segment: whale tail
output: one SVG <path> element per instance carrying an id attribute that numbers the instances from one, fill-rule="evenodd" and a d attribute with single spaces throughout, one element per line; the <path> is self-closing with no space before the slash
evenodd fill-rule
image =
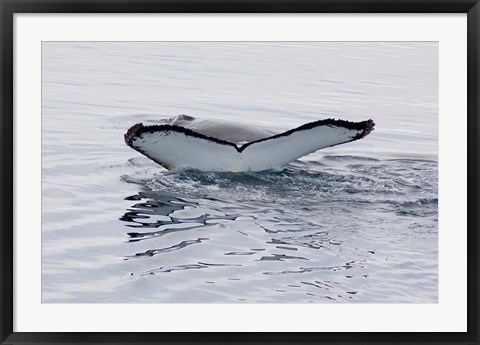
<path id="1" fill-rule="evenodd" d="M 352 122 L 343 120 L 327 119 L 308 123 L 285 132 L 240 145 L 227 141 L 204 135 L 190 129 L 171 124 L 148 126 L 144 126 L 140 123 L 131 127 L 124 136 L 126 144 L 167 169 L 174 170 L 185 168 L 192 168 L 205 171 L 229 171 L 233 172 L 252 171 L 258 171 L 272 169 L 278 169 L 299 158 L 320 149 L 358 140 L 366 136 L 373 130 L 375 125 L 373 120 L 358 122 Z"/>

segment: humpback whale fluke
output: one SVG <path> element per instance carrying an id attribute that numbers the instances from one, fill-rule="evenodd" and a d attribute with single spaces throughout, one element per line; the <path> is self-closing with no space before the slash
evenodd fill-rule
<path id="1" fill-rule="evenodd" d="M 145 126 L 141 123 L 136 124 L 129 129 L 124 136 L 127 145 L 146 156 L 167 169 L 174 170 L 185 168 L 192 168 L 205 171 L 229 171 L 233 172 L 256 171 L 281 168 L 287 164 L 303 156 L 323 148 L 329 147 L 357 140 L 367 136 L 374 128 L 375 124 L 372 119 L 359 122 L 352 122 L 344 120 L 328 119 L 311 122 L 278 134 L 271 131 L 232 123 L 198 119 L 187 115 L 179 115 L 159 125 Z"/>

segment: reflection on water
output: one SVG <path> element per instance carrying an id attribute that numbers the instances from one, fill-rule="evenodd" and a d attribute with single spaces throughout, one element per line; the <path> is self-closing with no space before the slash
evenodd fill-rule
<path id="1" fill-rule="evenodd" d="M 437 215 L 436 180 L 432 174 L 436 174 L 436 162 L 420 160 L 382 160 L 352 156 L 325 156 L 323 162 L 304 171 L 305 164 L 294 164 L 285 170 L 235 174 L 187 170 L 176 173 L 163 172 L 144 179 L 127 175 L 121 177 L 125 182 L 143 186 L 143 190 L 124 198 L 132 204 L 120 218 L 128 229 L 128 241 L 132 246 L 124 257 L 125 260 L 140 259 L 148 261 L 129 275 L 134 279 L 171 274 L 172 279 L 186 281 L 190 302 L 250 301 L 258 302 L 371 301 L 389 301 L 393 292 L 398 300 L 406 299 L 412 284 L 425 287 L 436 284 L 436 264 L 427 263 L 436 256 L 436 251 L 426 251 L 424 245 L 436 231 Z M 396 276 L 394 265 L 399 255 L 411 258 L 402 267 L 402 277 L 410 276 L 410 281 L 403 283 L 401 277 L 395 278 L 395 286 L 386 287 L 384 277 Z M 436 290 L 415 291 L 417 300 L 435 300 Z M 204 294 L 205 283 L 213 290 L 215 286 L 228 296 L 211 298 Z M 416 276 L 418 268 L 423 265 L 424 276 Z M 192 270 L 206 272 L 190 276 Z M 249 289 L 242 290 L 246 283 Z"/>
<path id="2" fill-rule="evenodd" d="M 212 217 L 207 214 L 203 214 L 196 217 L 188 217 L 188 213 L 195 209 L 194 206 L 188 206 L 186 201 L 179 199 L 176 202 L 166 199 L 162 201 L 158 200 L 148 200 L 144 203 L 138 203 L 132 206 L 132 209 L 125 213 L 119 220 L 135 223 L 126 225 L 135 228 L 144 228 L 148 229 L 155 228 L 163 228 L 157 231 L 137 232 L 130 232 L 127 234 L 131 237 L 130 242 L 138 241 L 149 238 L 162 236 L 172 232 L 188 230 L 208 225 L 217 223 L 222 220 L 235 220 L 236 216 Z M 142 192 L 124 199 L 128 200 L 141 200 L 142 197 L 147 198 Z M 186 212 L 176 212 L 178 211 L 188 211 Z"/>

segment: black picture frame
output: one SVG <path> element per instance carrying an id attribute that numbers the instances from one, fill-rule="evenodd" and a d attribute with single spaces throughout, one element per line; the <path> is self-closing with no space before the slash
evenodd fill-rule
<path id="1" fill-rule="evenodd" d="M 479 344 L 479 268 L 478 205 L 479 179 L 478 164 L 479 158 L 479 62 L 479 27 L 480 9 L 479 0 L 297 0 L 209 0 L 175 0 L 85 0 L 81 1 L 53 0 L 0 0 L 1 30 L 1 142 L 1 195 L 0 216 L 2 227 L 0 234 L 1 251 L 0 256 L 0 304 L 0 340 L 2 344 L 183 344 L 191 343 L 200 344 L 220 343 L 225 344 L 294 344 L 307 343 L 330 344 L 415 344 L 419 343 L 444 344 Z M 467 85 L 468 89 L 467 121 L 468 193 L 467 197 L 468 231 L 468 282 L 468 331 L 464 333 L 432 333 L 428 332 L 412 333 L 261 333 L 119 333 L 48 333 L 44 332 L 30 333 L 13 332 L 13 299 L 14 295 L 13 282 L 13 199 L 13 183 L 15 176 L 13 169 L 14 150 L 13 143 L 13 33 L 13 18 L 15 13 L 308 13 L 467 13 L 468 73 Z"/>

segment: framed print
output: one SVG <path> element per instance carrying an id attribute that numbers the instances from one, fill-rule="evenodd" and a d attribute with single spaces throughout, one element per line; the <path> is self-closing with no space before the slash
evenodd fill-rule
<path id="1" fill-rule="evenodd" d="M 477 1 L 439 1 L 242 2 L 76 1 L 1 1 L 2 33 L 2 125 L 1 340 L 2 344 L 41 343 L 317 343 L 321 344 L 422 343 L 478 344 L 478 32 L 479 6 Z"/>

